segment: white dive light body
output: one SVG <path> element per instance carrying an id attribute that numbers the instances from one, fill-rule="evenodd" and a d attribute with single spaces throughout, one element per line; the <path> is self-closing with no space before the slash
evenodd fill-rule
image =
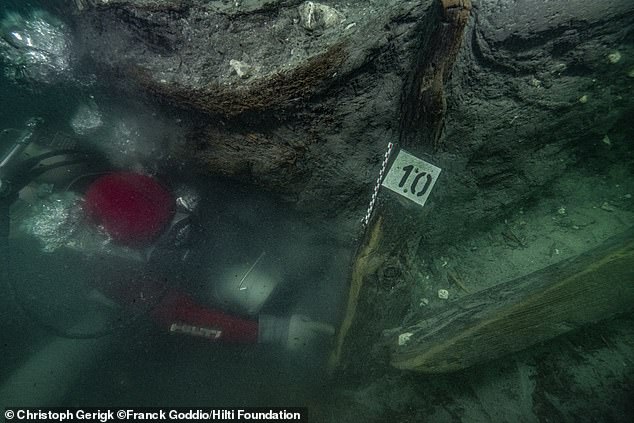
<path id="1" fill-rule="evenodd" d="M 217 276 L 212 276 L 209 286 L 211 301 L 225 309 L 248 315 L 257 315 L 276 289 L 280 281 L 280 272 L 271 266 L 264 251 L 253 261 L 229 265 Z"/>

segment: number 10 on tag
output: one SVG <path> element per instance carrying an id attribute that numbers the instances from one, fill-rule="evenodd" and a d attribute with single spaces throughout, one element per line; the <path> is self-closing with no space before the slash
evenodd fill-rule
<path id="1" fill-rule="evenodd" d="M 392 165 L 382 183 L 383 186 L 413 201 L 423 207 L 441 171 L 441 169 L 414 156 L 401 149 Z"/>

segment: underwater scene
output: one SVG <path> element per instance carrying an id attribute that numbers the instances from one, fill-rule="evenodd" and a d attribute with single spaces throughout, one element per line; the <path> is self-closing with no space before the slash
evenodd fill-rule
<path id="1" fill-rule="evenodd" d="M 463 0 L 215 0 L 2 0 L 0 12 L 0 403 L 5 421 L 104 421 L 519 422 L 630 422 L 634 420 L 634 5 L 631 1 Z"/>

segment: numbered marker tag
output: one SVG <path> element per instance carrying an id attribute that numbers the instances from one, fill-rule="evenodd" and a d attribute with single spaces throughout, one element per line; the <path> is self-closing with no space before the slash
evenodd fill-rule
<path id="1" fill-rule="evenodd" d="M 441 171 L 441 169 L 414 156 L 401 149 L 382 183 L 383 186 L 413 201 L 423 207 Z"/>

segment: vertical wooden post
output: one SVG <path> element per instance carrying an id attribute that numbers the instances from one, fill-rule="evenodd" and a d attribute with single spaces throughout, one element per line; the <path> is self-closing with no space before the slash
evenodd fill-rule
<path id="1" fill-rule="evenodd" d="M 471 10 L 471 0 L 437 0 L 434 5 L 433 18 L 423 23 L 421 31 L 425 41 L 420 48 L 413 72 L 407 85 L 402 106 L 401 135 L 402 143 L 406 145 L 416 145 L 421 143 L 436 148 L 443 128 L 446 111 L 446 97 L 444 87 L 450 75 L 462 42 L 464 30 L 469 18 Z"/>

